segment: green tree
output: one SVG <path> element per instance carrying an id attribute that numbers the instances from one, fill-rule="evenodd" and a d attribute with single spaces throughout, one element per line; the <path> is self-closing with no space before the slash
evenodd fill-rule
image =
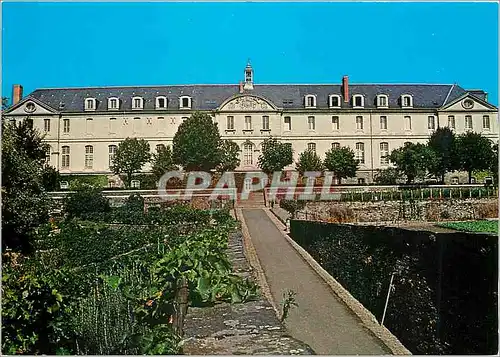
<path id="1" fill-rule="evenodd" d="M 160 180 L 160 179 L 166 172 L 170 171 L 174 171 L 178 169 L 177 165 L 173 164 L 172 151 L 170 146 L 164 146 L 162 145 L 157 148 L 156 152 L 152 156 L 152 172 L 156 180 Z"/>
<path id="2" fill-rule="evenodd" d="M 324 162 L 324 167 L 328 170 L 334 173 L 335 177 L 339 180 L 339 184 L 343 178 L 355 177 L 359 164 L 355 158 L 354 152 L 351 148 L 347 147 L 340 147 L 338 148 L 331 148 L 326 154 Z"/>
<path id="3" fill-rule="evenodd" d="M 45 165 L 42 172 L 42 185 L 46 191 L 55 191 L 59 189 L 59 185 L 60 177 L 59 173 L 56 169 L 51 166 L 47 165 Z"/>
<path id="4" fill-rule="evenodd" d="M 452 130 L 447 127 L 440 127 L 432 134 L 428 142 L 428 145 L 434 152 L 436 160 L 429 168 L 430 173 L 440 178 L 442 183 L 444 183 L 444 179 L 446 172 L 455 170 L 454 152 L 455 148 L 455 136 Z"/>
<path id="5" fill-rule="evenodd" d="M 296 169 L 300 174 L 304 174 L 304 172 L 311 171 L 323 171 L 323 164 L 320 158 L 317 154 L 315 150 L 308 149 L 299 155 L 299 159 L 296 163 Z"/>
<path id="6" fill-rule="evenodd" d="M 424 179 L 428 172 L 428 171 L 432 171 L 433 163 L 437 160 L 434 151 L 426 145 L 419 143 L 416 144 L 412 143 L 406 143 L 404 147 L 399 148 L 392 151 L 389 157 L 390 161 L 395 164 L 398 170 L 406 175 L 407 183 L 411 183 L 417 178 Z"/>
<path id="7" fill-rule="evenodd" d="M 219 146 L 220 142 L 220 136 L 217 124 L 213 121 L 211 115 L 204 113 L 196 112 L 189 118 L 180 125 L 173 139 L 173 150 L 172 154 L 174 163 L 180 165 L 187 171 L 209 171 L 215 168 L 221 162 Z"/>
<path id="8" fill-rule="evenodd" d="M 490 171 L 492 172 L 494 180 L 495 183 L 498 184 L 498 172 L 499 168 L 498 165 L 499 161 L 498 150 L 498 143 L 492 145 L 492 156 L 490 166 Z"/>
<path id="9" fill-rule="evenodd" d="M 456 158 L 458 169 L 468 172 L 469 182 L 471 182 L 472 172 L 475 171 L 490 169 L 494 152 L 492 148 L 492 142 L 487 138 L 478 133 L 472 132 L 468 132 L 461 135 L 456 138 Z"/>
<path id="10" fill-rule="evenodd" d="M 142 167 L 150 160 L 150 147 L 148 142 L 143 139 L 131 138 L 127 138 L 119 144 L 112 162 L 111 169 L 115 174 L 119 174 L 123 173 L 126 174 L 126 184 L 129 189 L 131 183 L 133 174 L 141 171 Z"/>
<path id="11" fill-rule="evenodd" d="M 30 237 L 33 229 L 48 220 L 49 202 L 43 187 L 43 172 L 45 153 L 40 134 L 27 122 L 30 120 L 25 120 L 19 124 L 14 124 L 2 122 L 2 248 L 9 248 L 27 253 L 31 251 Z"/>
<path id="12" fill-rule="evenodd" d="M 389 168 L 382 169 L 378 169 L 375 175 L 374 179 L 375 183 L 383 185 L 394 185 L 398 183 L 398 182 L 402 177 L 402 176 L 401 172 L 397 169 L 392 167 L 387 167 Z"/>
<path id="13" fill-rule="evenodd" d="M 218 172 L 234 171 L 240 164 L 239 152 L 241 151 L 238 145 L 234 142 L 230 140 L 221 140 L 219 147 L 220 155 L 220 162 L 216 168 Z"/>
<path id="14" fill-rule="evenodd" d="M 258 159 L 258 164 L 262 171 L 268 174 L 272 173 L 276 171 L 281 171 L 285 167 L 293 163 L 293 150 L 290 144 L 286 143 L 282 143 L 275 138 L 271 137 L 263 141 L 262 147 L 262 152 Z"/>
<path id="15" fill-rule="evenodd" d="M 6 110 L 9 106 L 9 98 L 7 97 L 2 97 L 2 110 Z"/>

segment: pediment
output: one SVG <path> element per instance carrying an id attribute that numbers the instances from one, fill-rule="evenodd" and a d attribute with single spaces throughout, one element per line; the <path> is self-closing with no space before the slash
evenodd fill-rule
<path id="1" fill-rule="evenodd" d="M 454 100 L 442 108 L 441 110 L 446 111 L 465 111 L 469 112 L 480 111 L 487 111 L 496 110 L 496 107 L 488 103 L 477 97 L 470 94 L 466 94 Z"/>
<path id="2" fill-rule="evenodd" d="M 6 110 L 4 114 L 9 115 L 43 115 L 54 114 L 58 112 L 46 104 L 45 104 L 34 98 L 30 97 L 26 97 L 26 98 L 10 108 Z"/>
<path id="3" fill-rule="evenodd" d="M 262 98 L 256 96 L 248 95 L 244 95 L 242 96 L 238 96 L 234 98 L 229 99 L 220 106 L 220 111 L 257 111 L 276 110 L 276 107 L 270 102 Z"/>

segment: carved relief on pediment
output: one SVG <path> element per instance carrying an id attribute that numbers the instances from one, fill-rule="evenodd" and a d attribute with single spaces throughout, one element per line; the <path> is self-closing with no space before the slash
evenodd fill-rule
<path id="1" fill-rule="evenodd" d="M 238 97 L 230 101 L 224 105 L 221 109 L 222 110 L 237 111 L 241 110 L 242 111 L 249 111 L 253 110 L 257 111 L 266 110 L 273 110 L 272 106 L 265 101 L 259 98 L 251 96 L 241 96 L 243 97 Z"/>

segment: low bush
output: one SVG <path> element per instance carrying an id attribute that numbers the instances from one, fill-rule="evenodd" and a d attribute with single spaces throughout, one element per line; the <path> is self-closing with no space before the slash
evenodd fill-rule
<path id="1" fill-rule="evenodd" d="M 294 218 L 297 212 L 302 209 L 306 207 L 306 201 L 300 200 L 281 200 L 279 204 L 281 208 L 285 210 L 289 213 L 290 213 L 291 217 Z"/>
<path id="2" fill-rule="evenodd" d="M 103 196 L 99 189 L 89 187 L 85 187 L 78 190 L 74 193 L 67 196 L 64 201 L 64 210 L 68 217 L 69 218 L 92 219 L 99 219 L 102 215 L 107 213 L 111 210 L 110 207 L 109 200 Z"/>

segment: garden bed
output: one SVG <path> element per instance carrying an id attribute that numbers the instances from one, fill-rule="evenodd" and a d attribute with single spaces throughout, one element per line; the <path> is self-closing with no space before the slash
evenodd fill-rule
<path id="1" fill-rule="evenodd" d="M 490 233 L 494 233 L 498 234 L 498 220 L 482 220 L 478 221 L 451 222 L 442 223 L 437 226 L 443 227 L 459 231 L 472 232 Z"/>

